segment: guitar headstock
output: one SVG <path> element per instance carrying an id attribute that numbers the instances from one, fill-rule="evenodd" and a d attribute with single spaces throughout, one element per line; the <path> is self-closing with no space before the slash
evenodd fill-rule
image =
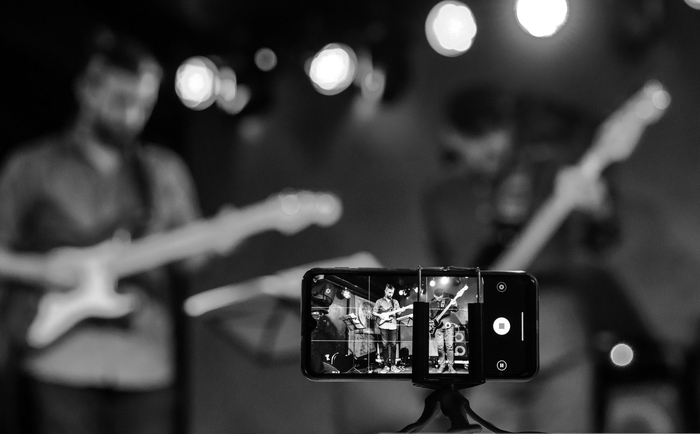
<path id="1" fill-rule="evenodd" d="M 299 192 L 283 192 L 273 196 L 266 201 L 276 215 L 276 229 L 287 234 L 293 234 L 313 224 L 324 227 L 330 226 L 336 223 L 342 215 L 342 203 L 336 195 L 326 192 L 297 191 Z"/>
<path id="2" fill-rule="evenodd" d="M 650 80 L 637 92 L 630 98 L 603 123 L 599 129 L 596 141 L 584 158 L 582 164 L 585 171 L 593 176 L 597 176 L 606 167 L 610 164 L 627 159 L 633 152 L 645 128 L 659 120 L 663 115 L 670 104 L 671 97 L 658 80 Z"/>
<path id="3" fill-rule="evenodd" d="M 454 298 L 455 300 L 460 297 L 468 290 L 468 286 L 466 285 L 460 289 L 456 294 Z"/>

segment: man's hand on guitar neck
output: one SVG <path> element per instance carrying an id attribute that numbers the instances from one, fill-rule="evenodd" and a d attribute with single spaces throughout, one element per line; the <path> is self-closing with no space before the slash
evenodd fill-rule
<path id="1" fill-rule="evenodd" d="M 43 254 L 39 253 L 16 252 L 0 247 L 0 277 L 21 282 L 36 284 L 55 291 L 67 290 L 76 286 L 83 280 L 88 267 L 93 269 L 89 272 L 94 275 L 94 269 L 101 267 L 105 269 L 105 275 L 109 260 L 114 256 L 119 248 L 119 244 L 111 241 L 92 247 L 81 248 L 75 247 L 60 247 Z"/>
<path id="2" fill-rule="evenodd" d="M 122 243 L 110 240 L 92 247 L 81 248 L 77 247 L 63 247 L 50 250 L 44 257 L 44 264 L 42 282 L 48 290 L 61 291 L 68 291 L 80 285 L 85 279 L 87 275 L 95 276 L 100 274 L 106 280 L 111 280 L 115 278 L 109 270 L 109 262 L 118 252 Z"/>
<path id="3" fill-rule="evenodd" d="M 612 211 L 612 206 L 608 192 L 607 184 L 601 178 L 588 176 L 584 172 L 579 166 L 569 166 L 560 170 L 555 181 L 555 194 L 565 200 L 569 201 L 575 209 L 588 213 L 598 218 L 604 218 L 609 216 Z"/>

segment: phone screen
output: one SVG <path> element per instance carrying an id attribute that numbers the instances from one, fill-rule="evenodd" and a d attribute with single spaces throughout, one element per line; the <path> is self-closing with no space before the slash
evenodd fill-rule
<path id="1" fill-rule="evenodd" d="M 484 314 L 489 313 L 488 322 L 501 318 L 495 345 L 496 351 L 487 353 L 493 347 L 484 345 L 484 359 L 496 357 L 510 363 L 511 368 L 502 370 L 483 370 L 498 378 L 505 378 L 519 368 L 516 353 L 527 353 L 526 348 L 536 344 L 536 325 L 533 336 L 527 325 L 536 318 L 536 291 L 515 297 L 499 297 L 486 292 L 487 285 L 495 285 L 498 277 L 515 293 L 534 280 L 524 273 L 481 273 L 482 283 L 480 287 L 476 271 L 435 269 L 410 270 L 366 269 L 341 269 L 314 269 L 306 273 L 303 282 L 302 307 L 302 369 L 308 378 L 324 380 L 352 380 L 411 379 L 414 362 L 414 301 L 425 302 L 429 307 L 427 364 L 429 375 L 443 376 L 468 377 L 474 362 L 470 358 L 471 348 L 482 343 L 470 335 L 468 306 L 492 299 L 492 303 L 501 303 L 505 309 L 484 310 Z M 523 330 L 521 344 L 509 342 L 510 337 L 519 334 Z M 484 325 L 484 335 L 493 338 Z M 533 367 L 531 362 L 522 361 L 529 368 Z M 523 314 L 519 316 L 514 314 L 520 308 Z M 533 296 L 535 300 L 534 304 L 527 301 Z M 502 352 L 499 346 L 502 342 L 505 346 Z"/>

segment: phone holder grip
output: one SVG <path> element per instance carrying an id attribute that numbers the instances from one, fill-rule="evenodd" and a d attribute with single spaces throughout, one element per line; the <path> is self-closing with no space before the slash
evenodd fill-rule
<path id="1" fill-rule="evenodd" d="M 430 374 L 429 348 L 430 338 L 429 332 L 430 326 L 429 303 L 417 301 L 413 303 L 413 344 L 412 381 L 414 385 L 424 387 L 436 389 L 442 388 L 461 389 L 479 385 L 485 382 L 483 367 L 483 342 L 482 303 L 473 303 L 468 305 L 468 322 L 467 326 L 469 338 L 468 345 L 469 370 L 468 374 Z"/>
<path id="2" fill-rule="evenodd" d="M 429 364 L 429 303 L 417 301 L 413 303 L 413 349 L 412 372 L 412 380 L 415 385 L 430 387 L 428 384 Z"/>

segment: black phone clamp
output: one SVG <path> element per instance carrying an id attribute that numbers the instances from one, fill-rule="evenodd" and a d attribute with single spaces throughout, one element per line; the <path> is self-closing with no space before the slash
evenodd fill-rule
<path id="1" fill-rule="evenodd" d="M 412 380 L 415 386 L 435 389 L 426 397 L 424 411 L 418 419 L 398 432 L 418 432 L 430 422 L 441 409 L 442 414 L 450 420 L 451 426 L 448 432 L 480 432 L 483 426 L 489 427 L 492 431 L 496 432 L 489 423 L 482 419 L 471 410 L 469 402 L 462 394 L 460 390 L 481 385 L 485 382 L 482 360 L 481 339 L 470 339 L 469 358 L 469 374 L 433 374 L 429 373 L 428 350 L 428 324 L 429 320 L 427 303 L 415 302 L 414 307 L 414 350 Z M 475 337 L 481 337 L 481 309 L 480 304 L 469 305 L 469 335 Z M 467 414 L 480 423 L 476 424 L 468 421 Z"/>
<path id="2" fill-rule="evenodd" d="M 469 352 L 469 373 L 455 374 L 429 373 L 429 325 L 430 321 L 429 303 L 418 301 L 414 303 L 413 315 L 414 323 L 413 332 L 413 360 L 412 381 L 415 386 L 435 389 L 432 393 L 426 397 L 424 410 L 419 419 L 403 428 L 400 432 L 418 432 L 424 427 L 437 415 L 439 409 L 451 422 L 451 426 L 448 432 L 481 432 L 482 425 L 492 428 L 490 424 L 482 419 L 471 410 L 469 402 L 459 390 L 482 385 L 485 381 L 483 366 L 483 347 L 482 308 L 481 303 L 470 304 L 468 308 Z M 481 277 L 480 272 L 477 268 L 477 284 L 481 295 Z M 483 425 L 468 422 L 467 414 L 477 421 Z M 419 267 L 419 282 L 421 272 Z"/>

